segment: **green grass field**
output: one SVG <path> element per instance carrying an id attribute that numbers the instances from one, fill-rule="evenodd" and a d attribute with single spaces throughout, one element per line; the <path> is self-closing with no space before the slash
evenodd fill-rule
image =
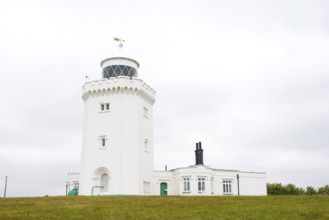
<path id="1" fill-rule="evenodd" d="M 71 197 L 48 197 L 26 198 L 12 198 L 0 199 L 0 219 L 88 219 L 305 219 L 309 220 L 314 219 L 329 219 L 329 196 L 282 196 L 248 197 L 184 197 L 172 196 L 164 197 L 154 196 L 144 197 L 140 196 L 128 197 L 96 197 L 75 196 Z"/>

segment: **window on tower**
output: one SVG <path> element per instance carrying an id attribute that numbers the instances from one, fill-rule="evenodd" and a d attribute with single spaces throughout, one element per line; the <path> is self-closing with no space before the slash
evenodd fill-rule
<path id="1" fill-rule="evenodd" d="M 144 151 L 147 153 L 149 149 L 149 145 L 148 147 L 149 143 L 149 140 L 147 139 L 145 139 L 144 144 Z"/>
<path id="2" fill-rule="evenodd" d="M 99 140 L 99 149 L 103 149 L 107 147 L 108 145 L 108 137 L 105 135 L 101 136 L 100 136 L 98 140 Z"/>
<path id="3" fill-rule="evenodd" d="M 104 148 L 106 145 L 106 139 L 105 138 L 101 138 L 101 144 Z"/>
<path id="4" fill-rule="evenodd" d="M 133 77 L 137 77 L 137 70 L 134 68 L 129 66 L 121 65 L 110 65 L 112 66 L 108 66 L 103 69 L 103 78 L 108 78 L 122 76 L 127 76 L 131 78 Z"/>
<path id="5" fill-rule="evenodd" d="M 103 111 L 109 111 L 110 109 L 110 103 L 108 102 L 106 103 L 101 103 L 100 106 L 100 110 Z"/>
<path id="6" fill-rule="evenodd" d="M 148 110 L 145 106 L 143 109 L 143 115 L 146 117 L 148 117 Z"/>

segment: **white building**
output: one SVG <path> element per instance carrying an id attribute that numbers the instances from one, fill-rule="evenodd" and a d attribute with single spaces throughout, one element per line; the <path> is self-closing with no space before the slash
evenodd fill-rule
<path id="1" fill-rule="evenodd" d="M 102 79 L 85 83 L 83 87 L 82 96 L 84 104 L 83 134 L 80 173 L 68 173 L 67 190 L 79 187 L 79 195 L 266 195 L 266 174 L 261 172 L 248 172 L 233 170 L 214 169 L 203 165 L 203 150 L 201 146 L 201 142 L 197 143 L 195 152 L 196 158 L 196 165 L 165 171 L 154 171 L 153 146 L 153 105 L 155 101 L 155 91 L 138 77 L 137 71 L 139 66 L 138 62 L 132 59 L 124 57 L 113 57 L 101 61 Z"/>
<path id="2" fill-rule="evenodd" d="M 216 169 L 203 165 L 203 150 L 200 142 L 196 144 L 195 157 L 195 165 L 181 168 L 177 168 L 169 171 L 154 171 L 155 190 L 154 195 L 194 195 L 192 196 L 201 195 L 246 195 L 267 195 L 266 186 L 266 174 L 262 172 L 249 172 L 234 170 Z"/>

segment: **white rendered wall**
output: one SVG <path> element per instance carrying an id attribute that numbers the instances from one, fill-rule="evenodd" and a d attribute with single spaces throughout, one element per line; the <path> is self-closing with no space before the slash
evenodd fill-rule
<path id="1" fill-rule="evenodd" d="M 239 195 L 257 195 L 262 196 L 267 195 L 266 186 L 266 174 L 259 172 L 247 172 L 235 170 L 213 169 L 207 166 L 199 165 L 187 167 L 179 168 L 165 172 L 165 171 L 154 171 L 155 179 L 155 195 L 160 195 L 160 187 L 157 183 L 165 182 L 172 183 L 172 185 L 168 185 L 168 195 L 200 196 L 204 195 L 207 196 Z M 231 181 L 231 193 L 225 194 L 223 191 L 223 181 Z M 205 178 L 205 191 L 199 191 L 198 189 L 198 178 Z M 184 192 L 184 183 L 183 178 L 190 178 L 190 192 Z M 238 189 L 238 185 L 237 174 L 239 174 L 239 191 Z"/>
<path id="2" fill-rule="evenodd" d="M 237 176 L 237 174 L 240 172 L 237 170 L 231 170 L 219 169 L 215 169 L 214 172 L 215 176 L 214 181 L 214 195 L 234 195 L 238 195 Z M 227 194 L 224 193 L 223 190 L 223 181 L 228 181 L 226 180 L 231 181 L 231 193 Z"/>
<path id="3" fill-rule="evenodd" d="M 173 171 L 154 171 L 154 187 L 153 194 L 156 195 L 160 195 L 160 184 L 163 183 L 167 183 L 167 195 L 176 195 L 174 191 L 175 188 L 174 183 L 174 175 Z"/>
<path id="4" fill-rule="evenodd" d="M 211 195 L 211 184 L 212 170 L 204 166 L 200 165 L 196 166 L 194 166 L 182 168 L 175 169 L 174 172 L 176 183 L 176 194 L 179 195 L 189 195 L 193 196 L 200 195 Z M 198 188 L 198 178 L 204 178 L 205 180 L 205 190 L 203 191 L 199 191 Z M 184 183 L 183 178 L 190 178 L 190 192 L 184 192 Z"/>
<path id="5" fill-rule="evenodd" d="M 240 188 L 240 195 L 267 195 L 266 178 L 266 177 L 265 173 L 256 173 L 240 172 L 239 176 Z"/>
<path id="6" fill-rule="evenodd" d="M 85 103 L 84 110 L 84 120 L 81 163 L 81 174 L 79 195 L 91 195 L 92 189 L 95 186 L 93 194 L 115 195 L 138 195 L 151 194 L 153 190 L 153 117 L 152 106 L 155 100 L 155 91 L 141 80 L 122 76 L 117 78 L 105 79 L 85 83 L 83 90 L 83 98 Z M 104 191 L 97 187 L 101 185 L 101 177 L 105 172 L 109 177 L 108 191 Z M 100 106 L 101 103 L 110 103 L 110 110 L 101 111 Z M 145 192 L 143 185 L 144 182 L 150 182 L 150 188 Z M 106 146 L 102 148 L 101 143 L 102 136 L 106 138 Z M 145 139 L 149 140 L 147 152 L 145 150 Z M 144 107 L 148 109 L 147 117 L 144 114 Z"/>
<path id="7" fill-rule="evenodd" d="M 67 192 L 71 191 L 69 190 L 75 189 L 75 183 L 79 183 L 80 181 L 80 174 L 78 173 L 69 172 L 67 178 L 66 184 L 67 188 Z"/>

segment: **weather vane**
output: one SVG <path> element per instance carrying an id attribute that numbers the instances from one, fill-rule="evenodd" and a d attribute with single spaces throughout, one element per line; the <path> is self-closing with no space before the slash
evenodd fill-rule
<path id="1" fill-rule="evenodd" d="M 125 40 L 121 38 L 114 37 L 114 41 L 118 41 L 119 42 L 118 47 L 121 48 L 123 47 L 123 42 L 125 42 Z"/>

